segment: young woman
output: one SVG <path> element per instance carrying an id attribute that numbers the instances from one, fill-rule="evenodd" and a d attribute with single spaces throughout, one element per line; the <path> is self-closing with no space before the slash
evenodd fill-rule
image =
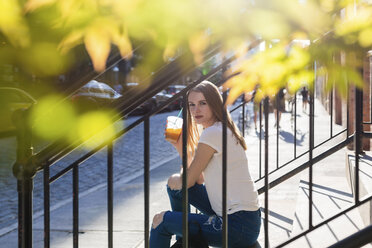
<path id="1" fill-rule="evenodd" d="M 189 203 L 199 210 L 200 214 L 188 213 L 189 225 L 188 223 L 190 237 L 200 234 L 208 245 L 217 247 L 222 245 L 222 158 L 222 119 L 223 113 L 222 109 L 223 103 L 221 95 L 215 85 L 207 81 L 203 81 L 187 93 L 188 105 L 188 154 L 189 160 L 187 185 L 189 197 Z M 227 203 L 228 225 L 228 237 L 229 247 L 246 247 L 256 242 L 260 229 L 261 218 L 258 200 L 258 195 L 248 169 L 248 164 L 245 152 L 247 148 L 246 144 L 228 113 L 227 118 Z M 176 174 L 169 177 L 167 188 L 172 211 L 162 212 L 154 216 L 150 238 L 150 248 L 157 248 L 170 247 L 170 242 L 172 235 L 176 235 L 178 244 L 182 243 L 182 174 Z M 177 142 L 172 144 L 182 157 L 182 137 Z M 197 125 L 201 125 L 203 129 L 200 135 Z"/>

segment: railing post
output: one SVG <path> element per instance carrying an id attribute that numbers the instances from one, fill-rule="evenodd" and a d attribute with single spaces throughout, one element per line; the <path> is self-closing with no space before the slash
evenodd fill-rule
<path id="1" fill-rule="evenodd" d="M 44 248 L 49 248 L 50 246 L 50 181 L 50 176 L 49 165 L 45 165 L 47 166 L 44 166 L 43 174 L 44 192 Z"/>
<path id="2" fill-rule="evenodd" d="M 244 138 L 245 136 L 245 123 L 246 115 L 245 110 L 246 112 L 245 107 L 246 107 L 245 104 L 246 106 L 245 101 L 245 97 L 243 94 L 243 98 L 242 102 L 243 100 L 242 111 L 242 133 Z"/>
<path id="3" fill-rule="evenodd" d="M 107 198 L 108 228 L 108 248 L 112 248 L 113 246 L 113 143 L 114 142 L 110 141 L 107 146 Z"/>
<path id="4" fill-rule="evenodd" d="M 269 205 L 268 199 L 269 183 L 268 178 L 269 172 L 268 174 L 269 166 L 268 156 L 269 136 L 269 126 L 268 128 L 269 122 L 269 99 L 267 96 L 264 101 L 264 106 L 265 126 L 265 145 L 264 143 L 265 149 L 265 155 L 264 153 L 265 159 L 265 180 L 264 178 L 265 184 L 265 213 L 264 211 L 265 219 L 264 223 L 265 237 L 265 248 L 269 248 L 269 229 L 268 231 Z"/>
<path id="5" fill-rule="evenodd" d="M 363 101 L 363 90 L 356 87 L 355 88 L 355 109 L 354 113 L 355 117 L 355 131 L 354 140 L 355 162 L 355 195 L 355 204 L 359 203 L 359 156 L 362 152 L 362 132 L 363 128 L 362 123 Z"/>
<path id="6" fill-rule="evenodd" d="M 332 138 L 333 134 L 333 95 L 334 91 L 332 87 L 332 91 L 331 89 L 329 96 L 330 94 L 330 113 L 331 111 L 330 116 L 330 138 Z"/>
<path id="7" fill-rule="evenodd" d="M 17 128 L 17 159 L 13 167 L 13 173 L 17 180 L 18 202 L 18 248 L 32 248 L 32 225 L 33 203 L 33 178 L 36 173 L 36 170 L 31 163 L 29 165 L 29 160 L 33 153 L 32 142 L 32 136 L 30 128 L 27 125 L 27 111 L 19 111 L 14 113 L 14 121 Z"/>
<path id="8" fill-rule="evenodd" d="M 279 120 L 280 116 L 279 103 L 279 91 L 278 91 L 275 96 L 276 111 L 275 115 L 276 121 L 276 155 L 276 167 L 278 170 L 279 166 Z"/>
<path id="9" fill-rule="evenodd" d="M 314 87 L 309 93 L 310 98 L 309 115 L 309 205 L 308 203 L 309 211 L 309 229 L 313 229 L 313 217 L 312 219 L 313 213 L 312 205 L 313 201 L 313 158 L 314 138 Z"/>
<path id="10" fill-rule="evenodd" d="M 32 248 L 32 199 L 33 183 L 33 179 L 25 176 L 22 180 L 17 180 L 18 200 L 18 248 Z"/>
<path id="11" fill-rule="evenodd" d="M 262 101 L 261 99 L 259 106 L 259 138 L 259 179 L 263 178 L 262 177 L 262 115 Z"/>
<path id="12" fill-rule="evenodd" d="M 187 248 L 189 247 L 188 242 L 189 233 L 188 232 L 188 200 L 187 179 L 187 162 L 188 164 L 187 139 L 188 135 L 187 128 L 187 118 L 188 110 L 187 97 L 185 93 L 183 96 L 183 109 L 182 113 L 183 119 L 183 125 L 182 142 L 183 146 L 182 157 L 182 166 L 183 170 L 182 177 L 182 203 L 183 209 L 182 207 L 183 215 L 183 248 Z"/>
<path id="13" fill-rule="evenodd" d="M 78 248 L 79 244 L 79 163 L 74 163 L 73 168 L 73 213 L 72 211 L 73 217 L 73 248 Z"/>
<path id="14" fill-rule="evenodd" d="M 350 99 L 351 101 L 350 92 L 350 88 L 348 83 L 348 87 L 346 99 L 347 99 L 346 104 L 347 104 L 346 109 L 347 109 L 346 114 L 346 123 L 347 135 L 346 139 L 350 136 L 351 132 L 350 127 Z M 347 148 L 351 149 L 350 147 Z"/>
<path id="15" fill-rule="evenodd" d="M 150 189 L 149 185 L 150 179 L 149 177 L 150 171 L 150 124 L 149 117 L 145 117 L 147 118 L 144 121 L 144 196 L 145 214 L 144 212 L 145 217 L 145 221 L 144 225 L 145 229 L 145 248 L 149 248 L 149 225 L 150 227 L 149 220 L 149 212 L 150 206 L 149 208 L 150 203 L 149 196 L 150 198 L 149 189 Z"/>
<path id="16" fill-rule="evenodd" d="M 222 155 L 222 194 L 223 200 L 222 204 L 223 218 L 223 227 L 222 231 L 223 239 L 222 247 L 227 248 L 228 246 L 228 227 L 227 206 L 227 110 L 225 106 L 226 101 L 227 97 L 227 93 L 225 90 L 223 93 L 223 120 L 222 141 L 223 148 Z"/>
<path id="17" fill-rule="evenodd" d="M 294 120 L 294 158 L 296 158 L 297 154 L 297 124 L 297 91 L 294 96 L 294 104 L 292 104 L 292 115 L 293 113 L 293 107 L 294 109 L 294 118 L 293 116 Z"/>

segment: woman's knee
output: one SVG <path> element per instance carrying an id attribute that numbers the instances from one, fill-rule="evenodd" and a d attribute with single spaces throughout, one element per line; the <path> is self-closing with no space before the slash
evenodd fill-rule
<path id="1" fill-rule="evenodd" d="M 152 226 L 153 229 L 157 228 L 163 221 L 164 217 L 164 215 L 166 212 L 167 211 L 162 211 L 164 212 L 161 212 L 155 215 L 153 219 Z"/>
<path id="2" fill-rule="evenodd" d="M 180 179 L 181 181 L 181 177 L 180 174 L 173 174 L 173 175 L 169 177 L 167 183 L 168 187 L 172 190 L 178 189 L 177 186 L 179 182 Z"/>

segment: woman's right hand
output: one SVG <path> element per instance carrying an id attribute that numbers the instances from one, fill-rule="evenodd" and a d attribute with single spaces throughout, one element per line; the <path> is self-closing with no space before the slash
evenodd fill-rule
<path id="1" fill-rule="evenodd" d="M 183 138 L 182 134 L 182 130 L 181 133 L 176 141 L 175 141 L 171 139 L 167 139 L 166 136 L 167 138 L 166 132 L 167 132 L 165 128 L 164 136 L 168 142 L 172 144 L 178 152 L 181 158 L 182 156 L 182 136 Z"/>
<path id="2" fill-rule="evenodd" d="M 177 140 L 178 141 L 168 140 L 169 144 L 170 142 L 176 149 L 176 150 L 180 152 L 181 150 L 182 152 L 182 136 L 183 138 L 182 131 Z"/>

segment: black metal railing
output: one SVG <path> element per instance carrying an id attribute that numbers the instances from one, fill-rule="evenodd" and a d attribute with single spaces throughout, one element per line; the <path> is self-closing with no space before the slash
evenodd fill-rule
<path id="1" fill-rule="evenodd" d="M 44 170 L 44 221 L 45 235 L 44 242 L 46 247 L 50 247 L 50 204 L 49 200 L 50 188 L 50 184 L 57 180 L 66 173 L 72 170 L 73 174 L 73 246 L 78 248 L 79 222 L 79 166 L 88 159 L 103 148 L 108 146 L 108 189 L 109 245 L 112 244 L 112 171 L 112 140 L 116 139 L 143 122 L 147 123 L 144 127 L 148 127 L 149 116 L 156 114 L 189 89 L 198 83 L 215 74 L 224 66 L 230 62 L 229 58 L 215 68 L 207 75 L 202 77 L 184 90 L 162 104 L 157 108 L 144 116 L 127 127 L 92 150 L 78 159 L 74 162 L 57 173 L 51 178 L 49 174 L 49 167 L 64 157 L 76 148 L 79 144 L 68 145 L 58 142 L 53 143 L 35 155 L 32 155 L 31 132 L 30 128 L 23 124 L 27 122 L 22 119 L 16 122 L 20 124 L 17 137 L 18 141 L 17 160 L 14 166 L 14 174 L 18 180 L 19 204 L 19 211 L 18 215 L 19 223 L 19 247 L 32 247 L 32 200 L 33 178 L 37 171 Z M 156 75 L 158 76 L 154 83 L 155 86 L 140 94 L 129 96 L 122 101 L 118 101 L 114 107 L 119 108 L 121 116 L 130 112 L 149 98 L 169 85 L 176 79 L 192 71 L 195 67 L 192 61 L 191 65 L 187 66 L 183 63 L 182 71 L 179 67 L 175 72 L 173 65 L 178 61 L 175 61 L 161 68 Z M 149 151 L 148 142 L 145 142 L 145 168 L 148 168 L 149 160 Z M 146 230 L 148 230 L 149 217 L 148 211 L 145 213 L 147 226 Z M 214 56 L 217 50 L 215 48 L 210 51 L 209 56 Z M 145 129 L 145 137 L 148 137 L 149 128 Z M 146 195 L 148 204 L 148 189 Z M 148 231 L 146 231 L 145 234 L 148 239 Z M 26 114 L 21 118 L 26 118 Z M 148 177 L 144 182 L 148 181 Z M 121 117 L 116 116 L 117 119 Z"/>
<path id="2" fill-rule="evenodd" d="M 313 226 L 312 205 L 312 196 L 309 197 L 309 225 L 308 229 L 284 242 L 276 247 L 283 247 L 300 238 L 308 234 L 314 230 L 327 224 L 337 218 L 346 214 L 352 210 L 372 200 L 372 195 L 368 196 L 368 195 L 362 200 L 360 200 L 359 189 L 359 184 L 360 180 L 359 175 L 360 172 L 359 167 L 359 162 L 362 146 L 362 136 L 364 133 L 364 137 L 368 137 L 369 135 L 363 132 L 362 126 L 363 122 L 362 116 L 363 102 L 363 92 L 361 89 L 355 88 L 355 102 L 354 115 L 355 133 L 345 138 L 343 142 L 332 148 L 334 151 L 329 151 L 326 153 L 332 153 L 344 147 L 353 141 L 354 142 L 355 162 L 355 169 L 353 189 L 354 194 L 354 204 L 329 218 Z M 344 240 L 337 243 L 332 247 L 344 247 L 343 245 L 347 245 L 346 247 L 355 247 L 355 244 L 361 242 L 365 244 L 372 241 L 372 237 L 368 231 L 371 227 L 367 227 Z M 312 189 L 311 185 L 312 181 L 310 178 L 309 189 L 311 195 Z M 313 160 L 314 163 L 328 156 L 327 154 L 316 161 Z M 308 165 L 311 169 L 312 162 Z M 310 173 L 309 177 L 312 176 Z"/>
<path id="3" fill-rule="evenodd" d="M 269 185 L 268 187 L 269 181 L 269 173 L 268 175 L 269 169 L 269 159 L 268 155 L 269 145 L 269 127 L 268 129 L 269 119 L 269 100 L 267 97 L 264 101 L 264 105 L 265 125 L 265 145 L 264 143 L 265 149 L 265 153 L 264 157 L 265 163 L 265 175 L 264 179 L 265 183 L 265 193 L 264 191 L 265 197 L 265 201 L 264 205 L 265 207 L 264 212 L 264 216 L 265 222 L 264 220 L 265 240 L 265 247 L 269 247 L 269 230 L 268 226 L 269 222 Z"/>
<path id="4" fill-rule="evenodd" d="M 265 193 L 265 207 L 264 211 L 265 215 L 264 223 L 265 237 L 265 247 L 269 246 L 268 222 L 269 224 L 268 216 L 269 208 L 268 201 L 269 197 L 268 195 L 269 189 L 279 184 L 306 169 L 309 169 L 309 188 L 308 215 L 309 225 L 307 231 L 303 232 L 280 245 L 277 247 L 282 247 L 307 234 L 308 233 L 355 208 L 371 200 L 372 196 L 369 197 L 360 202 L 359 197 L 359 161 L 355 161 L 355 177 L 353 187 L 355 203 L 353 206 L 328 219 L 323 222 L 316 225 L 313 224 L 313 195 L 313 165 L 326 158 L 353 142 L 354 146 L 356 160 L 359 160 L 359 156 L 362 151 L 361 142 L 362 135 L 366 138 L 372 138 L 371 132 L 363 132 L 362 106 L 363 102 L 363 92 L 359 89 L 355 89 L 355 105 L 354 109 L 355 115 L 355 132 L 351 134 L 349 122 L 349 96 L 347 99 L 346 128 L 335 134 L 333 131 L 333 109 L 330 110 L 330 137 L 315 145 L 314 142 L 314 91 L 310 93 L 309 134 L 309 149 L 298 156 L 296 153 L 296 128 L 297 120 L 296 107 L 295 105 L 294 126 L 294 158 L 286 162 L 279 166 L 278 163 L 279 141 L 278 137 L 279 133 L 279 125 L 276 125 L 277 129 L 276 141 L 277 163 L 276 169 L 269 171 L 268 164 L 268 142 L 269 133 L 268 122 L 268 99 L 264 99 L 264 112 L 265 120 L 264 153 L 265 173 L 263 178 L 261 175 L 261 141 L 262 133 L 260 129 L 259 156 L 259 179 L 255 182 L 259 184 L 258 190 L 259 194 Z M 278 177 L 269 180 L 269 176 L 302 157 L 308 153 L 309 158 L 305 163 L 297 165 L 296 168 L 282 174 Z M 315 149 L 320 147 L 326 143 L 331 141 L 342 134 L 347 134 L 343 140 L 334 144 L 327 150 L 314 157 L 313 153 Z M 244 102 L 231 110 L 232 112 L 242 108 L 242 131 L 245 135 L 245 108 L 246 102 Z M 260 128 L 262 124 L 262 102 L 260 102 Z M 334 108 L 332 103 L 330 107 Z M 330 98 L 333 100 L 333 96 Z"/>
<path id="5" fill-rule="evenodd" d="M 367 226 L 369 227 L 364 228 L 356 233 L 355 233 L 331 246 L 328 248 L 346 248 L 361 247 L 365 245 L 366 245 L 372 241 L 371 232 L 372 234 L 372 225 Z"/>
<path id="6" fill-rule="evenodd" d="M 329 143 L 339 136 L 344 135 L 349 131 L 348 123 L 347 127 L 335 133 L 332 131 L 333 127 L 332 121 L 330 124 L 330 137 L 321 141 L 320 143 L 315 144 L 313 139 L 314 135 L 314 112 L 315 114 L 314 106 L 314 102 L 311 103 L 309 107 L 310 108 L 309 119 L 309 149 L 299 154 L 297 150 L 298 149 L 297 138 L 297 94 L 296 92 L 293 96 L 293 105 L 291 111 L 291 122 L 293 122 L 293 158 L 283 162 L 279 163 L 280 147 L 280 140 L 279 138 L 280 134 L 279 125 L 276 125 L 275 145 L 276 155 L 276 169 L 269 169 L 268 175 L 270 175 L 275 173 L 298 160 L 306 155 L 310 155 L 309 153 L 327 143 Z M 258 156 L 259 174 L 256 182 L 264 179 L 264 176 L 262 176 L 262 140 L 263 134 L 267 131 L 262 129 L 262 124 L 264 120 L 262 111 L 263 105 L 264 100 L 259 102 L 259 117 L 258 115 L 259 123 L 258 133 L 259 141 L 259 149 Z M 243 102 L 231 109 L 231 112 L 234 112 L 242 108 L 241 115 L 242 115 L 239 121 L 243 123 L 241 127 L 241 131 L 244 136 L 247 133 L 245 128 L 248 123 L 246 121 L 246 116 L 247 114 L 245 110 L 247 102 Z M 347 111 L 347 123 L 349 122 L 349 115 Z M 315 100 L 313 96 L 311 96 L 311 100 Z M 331 153 L 325 153 L 329 155 Z M 270 106 L 270 99 L 269 104 Z"/>
<path id="7" fill-rule="evenodd" d="M 50 184 L 68 172 L 72 170 L 73 174 L 73 248 L 79 247 L 79 166 L 85 161 L 102 149 L 107 147 L 107 175 L 108 247 L 113 247 L 113 165 L 114 161 L 112 141 L 120 137 L 138 125 L 144 123 L 144 195 L 145 208 L 144 235 L 145 247 L 149 247 L 149 189 L 150 147 L 149 143 L 150 117 L 156 114 L 176 99 L 183 98 L 183 118 L 186 119 L 187 109 L 186 92 L 199 83 L 224 70 L 233 58 L 227 58 L 208 73 L 189 85 L 183 90 L 134 122 L 90 151 L 51 177 L 49 173 L 49 166 L 61 159 L 74 149 L 77 145 L 64 147 L 54 144 L 32 157 L 30 130 L 20 129 L 19 136 L 19 147 L 17 161 L 20 166 L 14 167 L 23 169 L 22 173 L 17 173 L 19 182 L 19 247 L 32 247 L 32 179 L 37 170 L 44 170 L 44 247 L 50 247 L 50 204 L 49 200 L 50 190 Z M 313 157 L 314 149 L 333 139 L 346 131 L 349 135 L 348 123 L 346 129 L 334 135 L 331 130 L 330 138 L 315 146 L 314 141 L 314 94 L 310 95 L 309 132 L 309 150 L 299 155 L 296 150 L 296 109 L 294 117 L 294 158 L 280 166 L 278 161 L 279 151 L 278 126 L 276 139 L 277 159 L 277 167 L 269 172 L 269 99 L 265 98 L 260 105 L 259 123 L 261 127 L 264 115 L 264 176 L 261 175 L 261 140 L 262 134 L 260 129 L 259 178 L 256 183 L 264 182 L 259 187 L 259 193 L 265 193 L 264 213 L 265 247 L 269 247 L 269 189 L 309 167 L 310 186 L 309 211 L 309 229 L 278 246 L 282 247 L 362 204 L 369 201 L 371 197 L 361 200 L 359 198 L 359 171 L 358 162 L 356 162 L 355 185 L 355 204 L 347 209 L 318 224 L 314 225 L 312 221 L 312 166 L 316 163 L 348 145 L 354 138 L 356 161 L 359 161 L 361 137 L 370 137 L 371 134 L 363 133 L 361 114 L 355 114 L 355 133 L 347 136 L 343 141 L 332 146 L 329 150 Z M 160 72 L 155 84 L 147 91 L 142 93 L 142 97 L 132 96 L 118 102 L 115 106 L 124 114 L 128 113 L 152 96 L 170 84 L 181 75 L 189 72 L 196 67 L 191 65 L 181 70 L 165 70 Z M 227 248 L 228 240 L 226 200 L 226 110 L 224 110 L 223 133 L 223 193 L 223 246 Z M 183 225 L 184 247 L 188 247 L 187 208 L 188 197 L 186 187 L 187 173 L 183 173 Z M 307 153 L 309 157 L 308 161 L 277 177 L 272 176 L 275 172 L 279 171 L 287 165 L 297 161 Z M 183 171 L 187 171 L 187 155 L 186 151 L 187 121 L 183 123 Z M 360 113 L 362 101 L 355 101 L 355 113 Z M 362 99 L 362 91 L 357 89 L 355 98 Z M 243 125 L 245 118 L 245 103 L 239 106 L 243 108 Z M 224 79 L 216 83 L 222 84 Z M 224 92 L 225 100 L 228 92 Z M 27 166 L 31 167 L 30 171 Z"/>

